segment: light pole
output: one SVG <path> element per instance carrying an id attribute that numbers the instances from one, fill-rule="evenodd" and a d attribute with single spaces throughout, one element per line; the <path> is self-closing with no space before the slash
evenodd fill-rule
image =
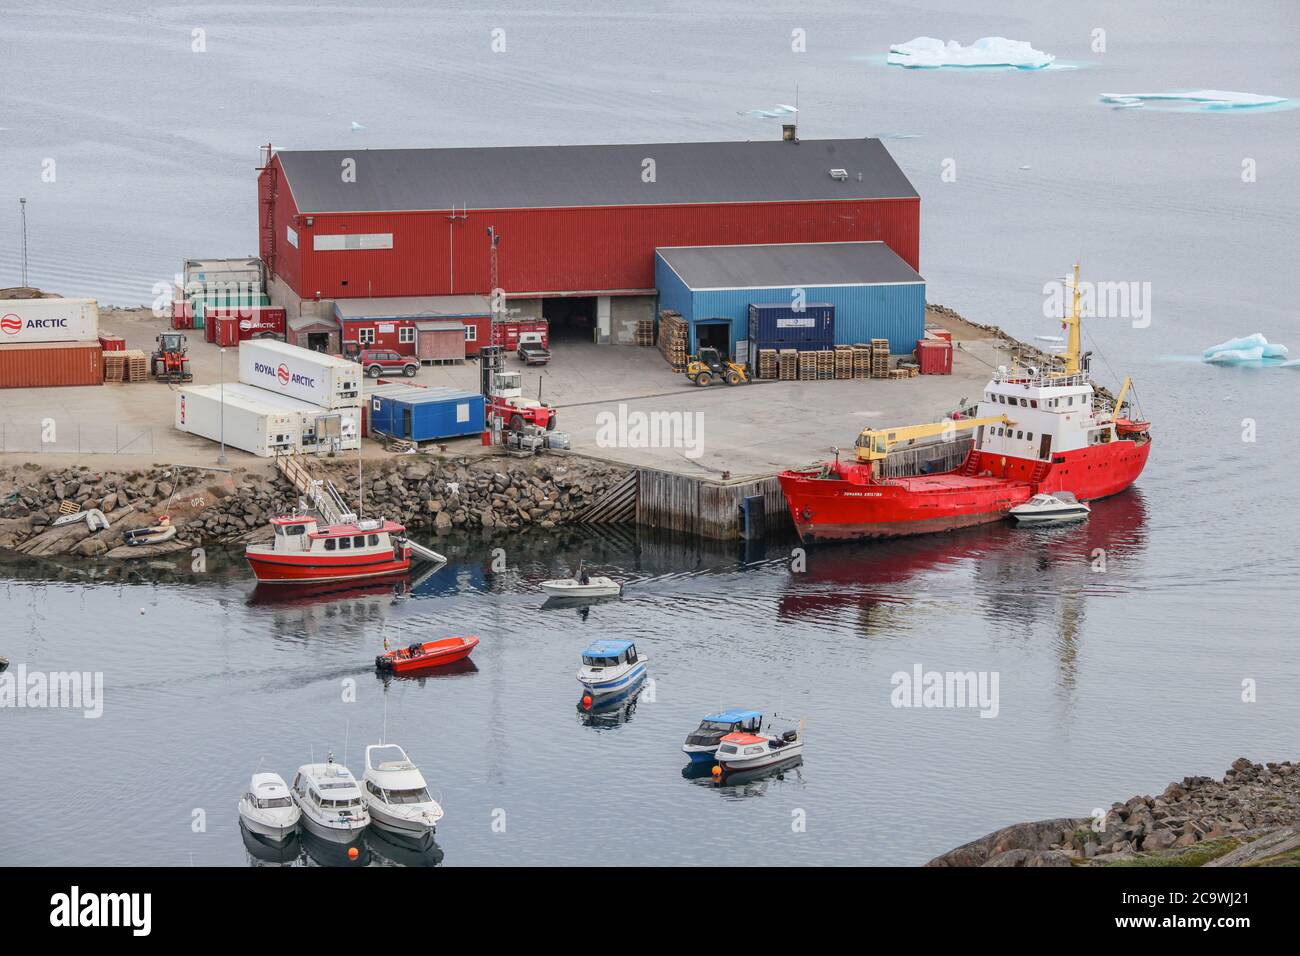
<path id="1" fill-rule="evenodd" d="M 225 452 L 224 431 L 224 354 L 226 350 L 223 346 L 219 351 L 220 353 L 220 377 L 221 381 L 220 394 L 220 436 L 221 448 L 217 463 L 220 465 L 227 465 L 227 457 Z"/>
<path id="2" fill-rule="evenodd" d="M 21 284 L 25 289 L 28 285 L 28 267 L 26 213 L 25 212 L 26 200 L 23 196 L 19 198 L 20 207 L 21 231 L 22 238 L 21 249 Z"/>

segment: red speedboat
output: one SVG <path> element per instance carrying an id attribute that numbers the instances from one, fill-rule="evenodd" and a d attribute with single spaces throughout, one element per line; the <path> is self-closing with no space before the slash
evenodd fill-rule
<path id="1" fill-rule="evenodd" d="M 395 673 L 404 673 L 438 667 L 460 661 L 468 657 L 480 640 L 475 636 L 457 636 L 430 642 L 413 644 L 406 648 L 390 651 L 376 657 L 376 668 Z"/>
<path id="2" fill-rule="evenodd" d="M 336 524 L 321 525 L 316 517 L 291 515 L 270 519 L 276 533 L 272 544 L 251 544 L 246 547 L 246 557 L 259 583 L 294 583 L 301 584 L 366 579 L 405 574 L 410 570 L 412 548 L 403 536 L 404 526 L 384 519 L 349 520 Z"/>

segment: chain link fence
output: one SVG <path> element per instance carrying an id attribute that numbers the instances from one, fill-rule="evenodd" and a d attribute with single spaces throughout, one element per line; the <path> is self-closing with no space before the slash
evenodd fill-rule
<path id="1" fill-rule="evenodd" d="M 56 422 L 30 424 L 0 422 L 0 453 L 64 454 L 152 454 L 154 450 L 154 426 L 122 425 L 61 425 Z"/>

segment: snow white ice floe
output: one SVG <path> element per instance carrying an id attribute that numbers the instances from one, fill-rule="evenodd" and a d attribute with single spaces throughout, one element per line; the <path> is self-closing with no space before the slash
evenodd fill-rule
<path id="1" fill-rule="evenodd" d="M 964 47 L 956 41 L 944 41 L 931 37 L 921 36 L 905 43 L 892 44 L 886 63 L 910 68 L 971 67 L 1011 67 L 1030 70 L 1046 68 L 1056 60 L 1054 56 L 1035 49 L 1029 42 L 997 37 L 983 37 Z"/>
<path id="2" fill-rule="evenodd" d="M 1267 339 L 1260 332 L 1248 336 L 1232 339 L 1206 349 L 1203 353 L 1202 360 L 1208 363 L 1227 365 L 1281 365 L 1290 353 L 1285 345 L 1268 343 Z"/>
<path id="3" fill-rule="evenodd" d="M 1118 108 L 1142 108 L 1151 103 L 1165 106 L 1206 111 L 1222 111 L 1284 105 L 1289 102 L 1286 98 L 1274 96 L 1228 91 L 1203 89 L 1188 91 L 1173 91 L 1154 93 L 1100 93 L 1101 100 Z"/>

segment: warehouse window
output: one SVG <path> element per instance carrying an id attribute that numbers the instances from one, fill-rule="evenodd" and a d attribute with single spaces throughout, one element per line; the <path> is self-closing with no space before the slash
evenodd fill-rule
<path id="1" fill-rule="evenodd" d="M 375 343 L 375 330 L 372 328 L 360 328 L 357 333 L 359 345 L 370 345 Z"/>
<path id="2" fill-rule="evenodd" d="M 477 329 L 476 325 L 470 324 L 465 324 L 465 342 L 475 342 L 477 339 Z"/>
<path id="3" fill-rule="evenodd" d="M 409 344 L 415 342 L 415 328 L 410 326 L 404 326 L 398 329 L 399 339 L 399 343 Z"/>

